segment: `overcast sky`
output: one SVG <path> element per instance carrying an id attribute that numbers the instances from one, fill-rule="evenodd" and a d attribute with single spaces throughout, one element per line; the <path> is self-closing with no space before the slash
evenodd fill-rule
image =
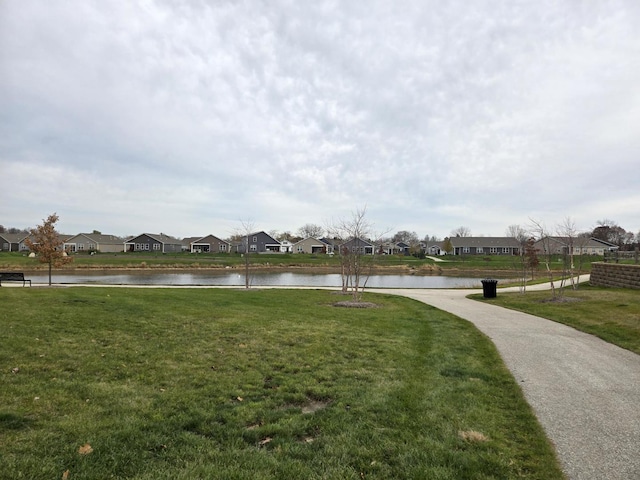
<path id="1" fill-rule="evenodd" d="M 364 207 L 377 232 L 406 230 L 443 237 L 459 226 L 467 226 L 474 235 L 502 236 L 509 225 L 541 221 L 550 229 L 569 216 L 585 231 L 605 217 L 634 232 L 640 230 L 640 4 L 639 0 L 417 1 L 206 1 L 0 0 L 0 225 L 31 228 L 55 211 L 60 217 L 58 231 L 72 234 L 94 230 L 121 235 L 162 232 L 179 237 L 213 234 L 226 237 L 248 220 L 259 230 L 295 231 L 306 223 L 325 225 Z"/>

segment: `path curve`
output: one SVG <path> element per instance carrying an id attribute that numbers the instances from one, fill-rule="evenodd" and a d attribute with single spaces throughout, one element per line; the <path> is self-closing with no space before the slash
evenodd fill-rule
<path id="1" fill-rule="evenodd" d="M 492 340 L 506 364 L 521 387 L 526 398 L 556 449 L 565 474 L 572 480 L 625 480 L 640 479 L 640 356 L 590 335 L 553 321 L 466 298 L 471 293 L 482 293 L 482 290 L 464 290 L 366 289 L 372 292 L 401 295 L 417 300 L 453 314 L 471 322 Z"/>

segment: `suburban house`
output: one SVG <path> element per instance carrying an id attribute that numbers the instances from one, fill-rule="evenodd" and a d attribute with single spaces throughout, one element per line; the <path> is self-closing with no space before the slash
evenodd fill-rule
<path id="1" fill-rule="evenodd" d="M 519 255 L 521 246 L 518 240 L 513 237 L 452 237 L 449 239 L 453 248 L 452 255 Z"/>
<path id="2" fill-rule="evenodd" d="M 31 251 L 26 242 L 28 238 L 30 240 L 35 244 L 38 244 L 35 241 L 35 236 L 30 234 L 23 234 L 19 236 L 18 251 L 25 252 Z M 71 237 L 71 235 L 57 233 L 57 238 L 60 245 L 55 250 L 63 250 L 63 246 L 67 239 Z M 15 248 L 15 244 L 14 246 L 11 248 Z"/>
<path id="3" fill-rule="evenodd" d="M 175 238 L 162 233 L 156 234 L 143 233 L 143 234 L 130 238 L 124 242 L 124 252 L 145 252 L 168 253 L 182 252 L 182 242 Z"/>
<path id="4" fill-rule="evenodd" d="M 235 251 L 239 253 L 245 253 L 247 242 L 249 247 L 249 253 L 279 253 L 282 245 L 275 239 L 263 231 L 260 231 L 243 236 L 241 240 L 234 245 Z"/>
<path id="5" fill-rule="evenodd" d="M 190 247 L 189 250 L 192 253 L 230 253 L 232 244 L 211 234 L 204 237 L 195 239 L 189 242 Z"/>
<path id="6" fill-rule="evenodd" d="M 320 239 L 319 239 L 322 243 L 326 245 L 326 253 L 329 254 L 334 254 L 335 252 L 338 248 L 339 244 L 339 240 L 334 238 L 334 239 L 324 237 Z"/>
<path id="7" fill-rule="evenodd" d="M 410 245 L 404 242 L 396 242 L 398 243 L 391 242 L 387 242 L 382 244 L 378 247 L 378 253 L 385 255 L 410 255 L 410 251 L 411 249 Z"/>
<path id="8" fill-rule="evenodd" d="M 534 243 L 534 248 L 538 254 L 568 254 L 572 247 L 574 255 L 604 255 L 605 252 L 617 250 L 620 247 L 602 240 L 591 237 L 577 237 L 573 238 L 557 236 L 548 236 L 539 240 Z"/>
<path id="9" fill-rule="evenodd" d="M 429 243 L 422 242 L 421 247 L 427 256 L 432 256 L 447 255 L 443 248 L 443 242 L 427 242 Z"/>
<path id="10" fill-rule="evenodd" d="M 28 236 L 28 234 L 24 233 L 13 234 L 9 233 L 0 233 L 0 251 L 7 251 L 11 252 L 16 251 L 20 251 L 20 246 Z"/>
<path id="11" fill-rule="evenodd" d="M 354 238 L 342 244 L 338 247 L 340 252 L 345 252 L 357 253 L 365 255 L 373 255 L 375 248 L 373 244 L 365 240 L 358 238 Z"/>
<path id="12" fill-rule="evenodd" d="M 309 237 L 294 244 L 292 252 L 297 254 L 299 253 L 314 254 L 318 254 L 327 253 L 327 244 L 321 240 L 311 237 Z"/>
<path id="13" fill-rule="evenodd" d="M 96 233 L 81 233 L 67 239 L 63 246 L 65 251 L 72 252 L 92 252 L 111 253 L 122 252 L 123 248 L 123 238 L 112 235 L 108 235 Z"/>
<path id="14" fill-rule="evenodd" d="M 280 241 L 280 252 L 283 253 L 292 253 L 293 251 L 293 245 L 290 241 L 285 239 L 285 240 Z"/>

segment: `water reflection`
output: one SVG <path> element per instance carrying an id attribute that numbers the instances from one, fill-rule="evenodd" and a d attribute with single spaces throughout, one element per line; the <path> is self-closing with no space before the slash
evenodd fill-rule
<path id="1" fill-rule="evenodd" d="M 236 271 L 221 273 L 183 273 L 132 272 L 122 273 L 87 272 L 68 274 L 54 274 L 52 278 L 53 283 L 60 284 L 94 284 L 117 285 L 172 285 L 183 286 L 187 285 L 244 286 L 245 282 L 244 274 Z M 390 275 L 373 275 L 368 278 L 366 286 L 374 288 L 455 288 L 466 287 L 481 288 L 480 278 L 436 276 Z M 256 273 L 251 274 L 251 286 L 300 286 L 339 287 L 341 283 L 340 274 L 318 274 L 283 272 L 271 273 Z M 48 283 L 48 275 L 28 275 L 34 283 Z"/>

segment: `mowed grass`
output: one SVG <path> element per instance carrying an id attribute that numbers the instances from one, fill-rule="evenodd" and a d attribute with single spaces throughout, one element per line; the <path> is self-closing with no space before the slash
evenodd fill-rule
<path id="1" fill-rule="evenodd" d="M 552 301 L 552 291 L 517 293 L 503 293 L 498 290 L 497 298 L 483 300 L 482 295 L 471 295 L 476 299 L 490 302 L 505 307 L 521 311 L 552 320 L 568 325 L 584 332 L 598 336 L 604 340 L 636 353 L 640 355 L 640 291 L 631 289 L 594 287 L 580 284 L 578 291 L 566 287 L 562 293 L 560 301 Z"/>
<path id="2" fill-rule="evenodd" d="M 126 478 L 131 479 L 342 479 L 552 479 L 563 478 L 554 453 L 520 391 L 488 339 L 466 322 L 418 302 L 398 297 L 365 295 L 378 309 L 348 309 L 331 306 L 341 298 L 328 291 L 83 288 L 1 288 L 0 292 L 1 364 L 0 415 L 0 474 L 1 478 L 56 479 Z"/>

